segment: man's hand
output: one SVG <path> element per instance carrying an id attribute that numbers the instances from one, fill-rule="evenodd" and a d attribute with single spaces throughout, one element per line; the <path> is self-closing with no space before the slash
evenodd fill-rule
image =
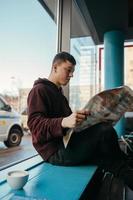
<path id="1" fill-rule="evenodd" d="M 70 116 L 63 118 L 62 122 L 61 124 L 63 128 L 73 128 L 79 125 L 86 119 L 89 114 L 89 111 L 87 110 L 80 110 L 82 111 L 77 111 L 72 113 Z"/>

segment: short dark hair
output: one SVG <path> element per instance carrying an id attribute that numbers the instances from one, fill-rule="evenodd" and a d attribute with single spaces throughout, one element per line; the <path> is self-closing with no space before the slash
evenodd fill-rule
<path id="1" fill-rule="evenodd" d="M 74 65 L 76 65 L 76 61 L 74 57 L 70 54 L 67 52 L 61 52 L 57 54 L 56 54 L 53 60 L 52 64 L 55 64 L 53 63 L 60 61 L 58 62 L 63 62 L 68 61 Z"/>

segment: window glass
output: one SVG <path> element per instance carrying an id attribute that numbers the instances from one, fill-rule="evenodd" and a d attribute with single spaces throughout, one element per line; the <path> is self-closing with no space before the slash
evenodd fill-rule
<path id="1" fill-rule="evenodd" d="M 125 64 L 124 62 L 125 70 L 125 84 L 132 88 L 133 90 L 133 43 L 126 43 L 125 46 L 124 50 L 125 60 L 124 58 Z"/>
<path id="2" fill-rule="evenodd" d="M 70 103 L 73 110 L 83 108 L 87 102 L 96 92 L 96 84 L 97 86 L 96 79 L 96 65 L 95 52 L 96 54 L 95 46 L 93 42 L 91 37 L 81 37 L 77 38 L 72 38 L 71 41 L 71 52 L 74 56 L 77 62 L 75 69 L 74 76 L 71 80 L 70 85 Z"/>
<path id="3" fill-rule="evenodd" d="M 69 95 L 70 105 L 72 109 L 73 110 L 82 109 L 88 101 L 97 91 L 97 76 L 96 55 L 96 47 L 90 35 L 90 32 L 79 9 L 73 0 L 72 7 L 71 30 L 70 51 L 75 58 L 77 63 L 75 68 L 74 77 L 71 79 L 69 87 Z"/>
<path id="4" fill-rule="evenodd" d="M 133 89 L 133 42 L 126 42 L 124 45 L 124 84 L 127 85 Z M 104 46 L 99 46 L 98 49 L 97 53 L 98 55 L 99 60 L 98 60 L 99 76 L 99 84 L 102 91 L 104 88 Z"/>
<path id="5" fill-rule="evenodd" d="M 2 110 L 3 109 L 5 104 L 4 103 L 0 98 L 0 110 Z"/>
<path id="6" fill-rule="evenodd" d="M 50 71 L 51 65 L 52 60 L 56 52 L 56 37 L 57 27 L 56 23 L 57 9 L 57 0 L 53 0 L 49 1 L 45 0 L 40 2 L 36 0 L 15 0 L 9 1 L 1 0 L 0 3 L 0 70 L 0 94 L 7 102 L 13 108 L 9 114 L 5 113 L 4 119 L 0 118 L 0 168 L 5 165 L 8 165 L 13 162 L 17 162 L 30 156 L 37 154 L 37 153 L 33 148 L 31 142 L 31 136 L 28 129 L 27 124 L 27 115 L 26 111 L 27 103 L 27 97 L 30 90 L 35 80 L 41 77 L 47 77 Z M 14 124 L 13 120 L 17 119 L 19 114 L 21 118 L 21 126 L 24 132 L 24 135 L 21 142 L 19 146 L 11 147 L 15 149 L 11 151 L 8 147 L 10 143 L 8 142 L 10 130 L 9 125 Z M 10 113 L 13 116 L 9 116 Z M 16 139 L 14 136 L 14 140 Z"/>

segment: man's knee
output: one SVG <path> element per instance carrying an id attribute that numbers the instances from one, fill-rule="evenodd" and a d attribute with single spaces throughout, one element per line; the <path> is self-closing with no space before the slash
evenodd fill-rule
<path id="1" fill-rule="evenodd" d="M 113 125 L 108 124 L 110 123 L 103 122 L 101 123 L 99 123 L 97 128 L 98 128 L 99 131 L 101 135 L 109 139 L 112 138 L 117 138 L 117 134 L 115 130 L 112 126 Z"/>
<path id="2" fill-rule="evenodd" d="M 97 124 L 97 126 L 100 131 L 105 132 L 111 130 L 113 128 L 109 123 L 105 122 L 100 122 L 102 123 Z"/>

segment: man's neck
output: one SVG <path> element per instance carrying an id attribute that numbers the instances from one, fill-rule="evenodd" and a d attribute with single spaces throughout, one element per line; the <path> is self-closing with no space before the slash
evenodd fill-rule
<path id="1" fill-rule="evenodd" d="M 52 82 L 59 88 L 61 87 L 61 86 L 51 74 L 50 74 L 48 78 L 48 80 Z"/>

